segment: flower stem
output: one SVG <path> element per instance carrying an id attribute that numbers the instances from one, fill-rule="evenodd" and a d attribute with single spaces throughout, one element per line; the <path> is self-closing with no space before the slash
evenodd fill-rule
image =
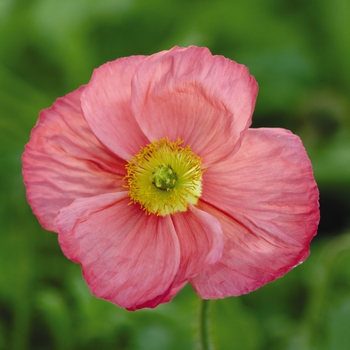
<path id="1" fill-rule="evenodd" d="M 209 300 L 204 300 L 203 298 L 201 302 L 200 313 L 200 337 L 201 349 L 204 350 L 212 350 L 211 341 L 210 343 L 209 324 L 208 312 L 209 306 Z"/>

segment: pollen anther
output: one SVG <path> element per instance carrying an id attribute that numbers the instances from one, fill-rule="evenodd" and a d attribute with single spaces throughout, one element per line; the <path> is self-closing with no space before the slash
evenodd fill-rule
<path id="1" fill-rule="evenodd" d="M 139 203 L 141 207 L 149 214 L 154 214 L 164 216 L 168 214 L 172 214 L 178 211 L 186 211 L 189 203 L 196 204 L 201 194 L 202 182 L 202 175 L 203 171 L 201 158 L 191 151 L 190 146 L 182 147 L 183 141 L 180 139 L 172 143 L 168 138 L 162 138 L 140 148 L 140 152 L 131 158 L 126 165 L 127 174 L 124 179 L 128 182 L 125 187 L 129 189 L 129 194 L 131 203 Z"/>

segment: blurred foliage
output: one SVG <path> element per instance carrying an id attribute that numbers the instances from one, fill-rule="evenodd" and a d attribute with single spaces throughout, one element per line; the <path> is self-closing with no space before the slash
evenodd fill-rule
<path id="1" fill-rule="evenodd" d="M 0 162 L 0 349 L 141 349 L 195 349 L 198 336 L 197 321 L 199 299 L 188 285 L 171 303 L 152 310 L 128 312 L 91 295 L 81 276 L 80 268 L 64 258 L 57 243 L 56 235 L 41 229 L 26 202 L 21 173 L 21 154 L 40 110 L 50 106 L 54 100 L 87 82 L 94 68 L 109 60 L 134 54 L 150 54 L 176 45 L 185 46 L 192 44 L 209 47 L 214 54 L 222 54 L 248 66 L 261 86 L 252 127 L 286 127 L 301 137 L 313 163 L 315 175 L 321 194 L 321 221 L 319 235 L 312 243 L 312 253 L 309 259 L 284 277 L 248 295 L 211 302 L 210 317 L 213 339 L 216 349 L 263 350 L 346 350 L 350 341 L 348 326 L 350 322 L 350 109 L 350 0 L 318 1 L 258 0 L 235 1 L 225 0 L 98 0 L 0 0 Z"/>

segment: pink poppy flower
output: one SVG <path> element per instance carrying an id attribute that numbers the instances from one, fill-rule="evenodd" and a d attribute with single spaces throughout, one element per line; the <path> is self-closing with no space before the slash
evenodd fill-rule
<path id="1" fill-rule="evenodd" d="M 68 258 L 81 265 L 84 277 L 93 294 L 130 310 L 154 306 L 170 301 L 188 281 L 203 299 L 212 299 L 248 293 L 281 276 L 306 259 L 309 253 L 309 244 L 317 229 L 319 219 L 318 192 L 311 165 L 300 139 L 287 130 L 266 128 L 249 130 L 258 88 L 246 67 L 221 56 L 213 56 L 207 48 L 175 48 L 149 56 L 134 56 L 107 63 L 95 70 L 89 83 L 55 102 L 51 108 L 42 111 L 23 154 L 23 172 L 28 201 L 44 229 L 56 232 L 63 252 Z"/>

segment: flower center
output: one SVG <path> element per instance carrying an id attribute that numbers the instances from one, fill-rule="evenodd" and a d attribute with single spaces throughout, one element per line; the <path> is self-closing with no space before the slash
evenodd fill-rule
<path id="1" fill-rule="evenodd" d="M 160 166 L 156 167 L 152 173 L 152 184 L 158 188 L 158 189 L 165 190 L 169 190 L 175 187 L 178 178 L 177 174 L 172 168 L 170 165 L 166 165 L 162 164 Z"/>
<path id="2" fill-rule="evenodd" d="M 128 183 L 125 187 L 129 189 L 129 195 L 132 203 L 139 203 L 144 210 L 149 214 L 154 214 L 164 216 L 168 214 L 172 214 L 178 211 L 186 211 L 189 203 L 196 204 L 201 194 L 202 182 L 202 161 L 200 157 L 196 155 L 191 151 L 190 146 L 182 147 L 183 140 L 179 139 L 175 142 L 170 142 L 168 138 L 162 138 L 140 148 L 140 152 L 131 158 L 126 165 L 127 174 L 125 177 Z"/>

